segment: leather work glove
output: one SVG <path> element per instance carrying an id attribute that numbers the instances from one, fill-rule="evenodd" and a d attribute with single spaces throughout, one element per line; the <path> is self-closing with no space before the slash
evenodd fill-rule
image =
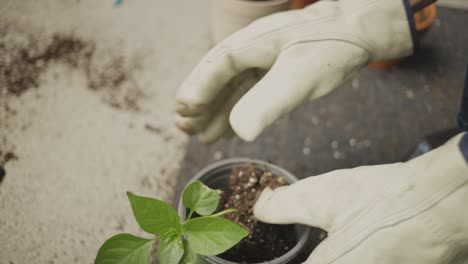
<path id="1" fill-rule="evenodd" d="M 468 134 L 460 134 L 441 147 L 408 162 L 385 165 L 360 167 L 354 169 L 340 170 L 302 180 L 292 185 L 278 188 L 274 191 L 267 189 L 260 196 L 254 208 L 254 214 L 259 220 L 270 223 L 299 223 L 322 228 L 328 232 L 328 236 L 313 252 L 306 262 L 308 264 L 430 264 L 443 264 L 468 263 Z"/>
<path id="2" fill-rule="evenodd" d="M 217 45 L 205 55 L 180 87 L 176 98 L 177 126 L 187 132 L 198 135 L 202 142 L 211 142 L 220 137 L 232 128 L 238 136 L 247 141 L 252 141 L 267 127 L 308 99 L 315 99 L 328 93 L 355 74 L 370 62 L 398 58 L 410 55 L 413 51 L 412 15 L 408 3 L 401 0 L 344 0 L 340 1 L 320 1 L 302 10 L 290 11 L 274 14 L 260 19 L 232 35 Z M 260 71 L 246 71 L 249 69 L 259 69 Z M 234 84 L 230 82 L 234 77 Z"/>

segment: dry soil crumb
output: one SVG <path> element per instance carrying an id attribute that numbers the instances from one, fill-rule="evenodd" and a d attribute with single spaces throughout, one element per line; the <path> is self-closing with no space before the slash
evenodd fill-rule
<path id="1" fill-rule="evenodd" d="M 4 153 L 3 154 L 1 150 L 0 153 L 0 165 L 4 165 L 8 162 L 12 160 L 18 160 L 18 156 L 13 152 L 12 151 L 8 151 Z"/>

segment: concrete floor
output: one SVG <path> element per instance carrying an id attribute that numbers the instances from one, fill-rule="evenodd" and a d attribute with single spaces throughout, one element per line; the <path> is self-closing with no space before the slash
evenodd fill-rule
<path id="1" fill-rule="evenodd" d="M 80 51 L 63 54 L 54 59 L 37 61 L 41 71 L 40 76 L 26 76 L 33 78 L 37 85 L 26 85 L 22 91 L 11 91 L 4 70 L 0 76 L 0 163 L 4 164 L 6 175 L 0 185 L 0 263 L 16 264 L 29 263 L 92 263 L 98 248 L 110 235 L 121 232 L 140 233 L 139 228 L 133 218 L 126 196 L 126 190 L 167 200 L 172 198 L 175 181 L 188 139 L 173 127 L 173 98 L 179 84 L 209 47 L 206 2 L 189 0 L 169 1 L 124 1 L 120 7 L 115 7 L 113 1 L 77 0 L 62 0 L 26 1 L 4 0 L 0 2 L 0 68 L 13 67 L 21 76 L 28 74 L 18 61 L 22 50 L 36 54 L 52 49 L 57 39 L 72 39 L 92 49 L 92 57 L 87 57 Z M 114 78 L 115 83 L 106 83 L 105 78 Z"/>

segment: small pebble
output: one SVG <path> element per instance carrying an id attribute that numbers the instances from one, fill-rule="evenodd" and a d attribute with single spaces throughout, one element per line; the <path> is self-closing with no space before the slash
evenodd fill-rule
<path id="1" fill-rule="evenodd" d="M 338 151 L 334 151 L 333 154 L 334 159 L 338 160 L 339 159 L 343 158 L 343 153 Z"/>
<path id="2" fill-rule="evenodd" d="M 363 145 L 366 147 L 370 147 L 372 144 L 373 143 L 369 140 L 367 139 L 363 141 Z"/>
<path id="3" fill-rule="evenodd" d="M 319 125 L 320 121 L 318 117 L 314 116 L 312 118 L 312 124 L 316 126 Z"/>
<path id="4" fill-rule="evenodd" d="M 332 149 L 337 149 L 339 146 L 339 142 L 335 140 L 331 142 L 331 145 Z"/>
<path id="5" fill-rule="evenodd" d="M 244 185 L 245 190 L 246 189 L 254 186 L 255 184 L 256 183 L 249 182 L 248 183 Z"/>
<path id="6" fill-rule="evenodd" d="M 405 94 L 408 99 L 414 99 L 415 96 L 413 91 L 411 90 L 406 90 Z"/>
<path id="7" fill-rule="evenodd" d="M 351 84 L 352 88 L 356 89 L 359 88 L 360 85 L 359 78 L 354 78 L 356 79 L 353 79 Z"/>
<path id="8" fill-rule="evenodd" d="M 356 139 L 352 138 L 350 138 L 348 144 L 349 142 L 349 146 L 354 147 L 356 145 L 357 141 Z"/>
<path id="9" fill-rule="evenodd" d="M 214 160 L 221 160 L 224 156 L 222 152 L 220 151 L 215 151 L 214 156 Z"/>
<path id="10" fill-rule="evenodd" d="M 303 154 L 307 156 L 310 155 L 311 151 L 310 148 L 306 147 L 304 148 L 303 149 Z"/>

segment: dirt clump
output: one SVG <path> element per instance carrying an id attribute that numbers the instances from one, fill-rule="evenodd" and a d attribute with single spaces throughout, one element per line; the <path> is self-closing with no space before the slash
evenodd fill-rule
<path id="1" fill-rule="evenodd" d="M 294 225 L 273 225 L 264 223 L 257 220 L 253 215 L 253 207 L 262 190 L 268 187 L 274 189 L 288 184 L 284 177 L 276 175 L 269 171 L 258 168 L 251 164 L 245 166 L 234 168 L 229 178 L 229 190 L 222 191 L 221 209 L 236 208 L 238 212 L 229 214 L 225 217 L 248 228 L 250 232 L 249 236 L 245 238 L 237 245 L 220 256 L 224 259 L 242 263 L 256 263 L 272 260 L 286 253 L 294 247 L 297 241 Z"/>

